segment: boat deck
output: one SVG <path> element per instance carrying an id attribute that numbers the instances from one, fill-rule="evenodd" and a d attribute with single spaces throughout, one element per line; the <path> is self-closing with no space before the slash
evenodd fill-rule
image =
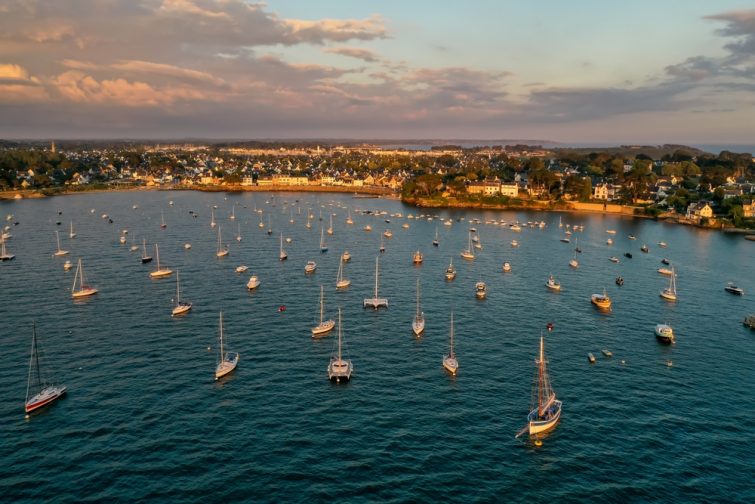
<path id="1" fill-rule="evenodd" d="M 366 307 L 371 307 L 375 309 L 382 307 L 388 308 L 388 298 L 365 298 L 363 301 L 363 307 L 368 308 Z"/>

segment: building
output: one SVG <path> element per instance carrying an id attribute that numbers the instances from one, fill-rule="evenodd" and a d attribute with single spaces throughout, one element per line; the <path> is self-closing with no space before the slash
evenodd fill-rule
<path id="1" fill-rule="evenodd" d="M 598 200 L 607 201 L 612 201 L 618 198 L 621 186 L 607 183 L 598 183 L 593 188 L 593 198 Z"/>
<path id="2" fill-rule="evenodd" d="M 700 220 L 703 218 L 711 218 L 713 215 L 713 209 L 707 201 L 700 201 L 689 205 L 687 210 L 686 217 L 693 220 Z"/>
<path id="3" fill-rule="evenodd" d="M 518 197 L 519 189 L 519 185 L 515 182 L 510 183 L 500 183 L 500 191 L 501 195 L 505 196 L 514 197 Z"/>
<path id="4" fill-rule="evenodd" d="M 499 179 L 489 179 L 488 180 L 477 182 L 471 182 L 466 189 L 469 194 L 481 194 L 485 196 L 496 196 L 501 194 L 501 184 Z"/>
<path id="5" fill-rule="evenodd" d="M 755 218 L 755 200 L 751 199 L 744 200 L 742 205 L 743 211 L 743 218 Z"/>

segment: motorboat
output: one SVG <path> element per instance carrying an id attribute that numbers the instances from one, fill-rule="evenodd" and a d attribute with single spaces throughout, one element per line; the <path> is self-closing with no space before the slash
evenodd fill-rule
<path id="1" fill-rule="evenodd" d="M 740 296 L 744 295 L 744 290 L 731 282 L 730 282 L 723 288 L 728 292 L 736 295 L 740 295 Z"/>
<path id="2" fill-rule="evenodd" d="M 317 267 L 317 265 L 315 261 L 309 260 L 306 264 L 304 269 L 306 274 L 314 273 Z"/>
<path id="3" fill-rule="evenodd" d="M 260 284 L 261 283 L 257 275 L 251 275 L 246 285 L 247 289 L 252 290 L 256 289 Z"/>
<path id="4" fill-rule="evenodd" d="M 551 274 L 545 284 L 548 289 L 555 291 L 560 291 L 561 289 L 561 285 Z"/>
<path id="5" fill-rule="evenodd" d="M 482 299 L 486 298 L 487 292 L 487 288 L 485 282 L 481 281 L 480 281 L 475 284 L 475 295 L 478 299 Z"/>
<path id="6" fill-rule="evenodd" d="M 592 294 L 591 299 L 591 303 L 601 310 L 607 310 L 611 308 L 612 302 L 610 298 L 604 289 L 603 294 Z"/>
<path id="7" fill-rule="evenodd" d="M 655 332 L 656 338 L 660 341 L 664 343 L 674 343 L 675 337 L 673 330 L 668 324 L 657 324 L 655 327 Z"/>

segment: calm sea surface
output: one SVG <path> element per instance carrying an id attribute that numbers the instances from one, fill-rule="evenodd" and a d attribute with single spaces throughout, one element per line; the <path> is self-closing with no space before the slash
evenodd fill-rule
<path id="1" fill-rule="evenodd" d="M 755 244 L 736 236 L 647 221 L 605 216 L 516 212 L 430 211 L 454 220 L 453 226 L 406 217 L 423 212 L 395 201 L 326 194 L 234 194 L 183 192 L 104 193 L 0 203 L 0 216 L 13 215 L 8 249 L 17 259 L 0 264 L 0 500 L 69 502 L 127 500 L 294 502 L 362 501 L 570 501 L 754 502 L 755 334 L 742 325 L 744 315 L 755 312 Z M 529 412 L 539 337 L 549 321 L 556 327 L 544 337 L 553 385 L 563 404 L 562 422 L 540 447 L 515 437 Z M 67 397 L 27 420 L 23 411 L 33 319 L 37 324 L 47 373 L 69 387 Z M 313 342 L 310 331 L 316 320 L 320 285 L 324 285 L 327 317 L 343 310 L 343 334 L 356 371 L 349 385 L 329 384 L 326 371 L 337 333 Z M 161 262 L 180 272 L 183 298 L 195 304 L 185 318 L 170 318 L 176 276 L 153 281 L 130 244 L 159 242 Z M 223 310 L 228 347 L 241 353 L 239 367 L 226 381 L 214 382 L 219 311 Z M 82 258 L 88 280 L 101 292 L 84 302 L 73 303 L 69 294 L 75 270 L 63 271 L 64 260 Z M 381 231 L 394 231 L 380 259 L 380 294 L 390 300 L 389 310 L 363 310 L 362 299 L 371 296 Z M 657 295 L 669 280 L 656 272 L 665 256 L 677 267 L 679 302 L 670 305 Z M 440 365 L 449 344 L 450 311 L 454 311 L 460 374 L 451 378 Z M 468 221 L 474 217 L 484 249 L 472 263 L 458 257 L 467 242 Z M 428 328 L 420 340 L 410 333 L 418 277 Z M 344 273 L 353 283 L 345 293 L 334 290 L 339 254 L 347 248 L 353 256 Z M 664 321 L 674 326 L 678 343 L 664 347 L 654 339 L 653 326 Z M 213 206 L 231 255 L 216 259 L 217 231 L 210 228 L 210 210 Z M 605 289 L 614 301 L 613 312 L 604 315 L 590 306 L 590 295 Z M 519 233 L 484 221 L 546 221 L 546 228 L 525 228 Z M 320 229 L 334 213 L 328 253 L 319 252 Z M 585 225 L 564 245 L 559 222 Z M 292 238 L 286 263 L 278 261 L 279 233 Z M 480 278 L 488 282 L 488 299 L 476 301 L 473 286 Z M 543 284 L 550 272 L 563 284 L 561 293 L 550 293 Z M 722 290 L 727 281 L 736 281 L 747 294 L 738 298 Z M 451 259 L 458 270 L 456 281 L 446 283 L 442 274 Z M 251 293 L 244 287 L 250 273 L 259 274 L 262 285 Z M 576 237 L 581 250 L 579 270 L 569 269 Z M 56 229 L 70 257 L 54 257 Z M 318 261 L 316 274 L 305 276 L 303 267 L 309 258 Z M 400 217 L 362 215 L 361 209 L 404 214 Z M 424 251 L 424 265 L 412 266 L 412 251 Z M 315 216 L 311 230 L 304 227 L 309 208 Z M 257 225 L 270 218 L 273 236 Z M 129 230 L 126 245 L 118 243 L 122 229 Z M 79 237 L 67 238 L 71 219 Z M 244 275 L 233 272 L 240 263 L 250 267 Z M 501 273 L 503 261 L 511 262 L 512 273 Z M 613 282 L 619 273 L 626 279 L 623 288 Z M 609 247 L 606 229 L 617 230 Z M 441 246 L 430 244 L 437 228 Z M 168 228 L 159 229 L 162 211 Z M 345 224 L 349 208 L 355 223 Z M 588 351 L 599 359 L 588 365 Z"/>

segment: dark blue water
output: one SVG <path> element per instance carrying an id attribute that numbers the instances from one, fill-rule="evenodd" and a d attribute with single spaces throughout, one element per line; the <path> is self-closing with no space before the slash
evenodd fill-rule
<path id="1" fill-rule="evenodd" d="M 0 203 L 0 215 L 19 221 L 7 246 L 17 260 L 0 264 L 2 348 L 0 362 L 0 500 L 12 502 L 48 499 L 63 502 L 126 500 L 297 502 L 350 501 L 499 501 L 562 500 L 752 502 L 755 335 L 741 324 L 744 315 L 755 312 L 755 243 L 716 232 L 617 217 L 561 214 L 564 223 L 582 223 L 580 269 L 569 269 L 573 246 L 560 243 L 559 214 L 437 211 L 440 216 L 548 222 L 548 227 L 514 233 L 500 226 L 477 224 L 484 249 L 473 264 L 458 257 L 467 240 L 467 224 L 407 219 L 416 210 L 395 201 L 333 195 L 131 192 L 84 195 Z M 561 425 L 538 447 L 515 437 L 529 411 L 538 337 L 548 321 L 556 327 L 545 339 L 553 385 L 564 406 Z M 23 412 L 32 318 L 36 321 L 48 371 L 69 387 L 68 396 L 40 414 L 25 420 Z M 317 316 L 320 283 L 325 285 L 327 314 L 342 308 L 344 335 L 356 371 L 350 385 L 329 384 L 326 372 L 335 337 L 312 341 L 309 331 Z M 154 281 L 129 247 L 131 236 L 159 242 L 162 262 L 181 272 L 183 298 L 194 302 L 194 310 L 181 320 L 170 317 L 176 277 Z M 63 272 L 64 258 L 53 258 L 56 228 L 73 261 L 82 256 L 87 277 L 101 292 L 81 304 L 69 299 L 73 272 Z M 214 382 L 218 312 L 223 309 L 228 345 L 241 354 L 240 366 L 227 381 Z M 381 230 L 394 230 L 381 259 L 381 293 L 391 301 L 388 311 L 364 311 L 360 301 L 371 294 Z M 329 253 L 319 254 L 320 221 L 305 229 L 306 210 L 336 214 Z M 678 267 L 679 303 L 668 304 L 657 296 L 668 280 L 656 273 L 664 256 Z M 450 310 L 455 311 L 459 376 L 451 379 L 440 366 L 448 345 Z M 422 340 L 411 337 L 416 277 L 420 277 L 427 328 Z M 334 292 L 339 253 L 346 247 L 354 257 L 344 271 L 353 282 L 347 292 Z M 231 252 L 224 260 L 215 258 L 216 234 L 209 225 L 212 204 Z M 659 346 L 653 335 L 654 325 L 668 321 L 678 334 L 675 346 Z M 605 287 L 615 303 L 610 315 L 594 311 L 588 298 Z M 287 263 L 278 262 L 278 231 L 293 238 Z M 271 216 L 274 236 L 259 228 L 255 205 Z M 403 219 L 360 215 L 358 208 L 404 213 Z M 476 301 L 473 284 L 482 277 L 489 285 L 488 300 Z M 551 272 L 563 283 L 562 293 L 548 292 L 543 283 Z M 727 294 L 722 287 L 732 279 L 747 291 L 743 298 Z M 445 282 L 442 275 L 451 257 L 459 272 L 455 282 Z M 261 277 L 262 287 L 250 294 L 244 286 L 252 271 Z M 233 241 L 238 226 L 227 218 L 234 202 L 244 241 Z M 426 254 L 423 266 L 411 266 L 412 251 L 418 248 Z M 318 261 L 317 273 L 306 277 L 302 269 L 309 258 Z M 71 218 L 79 235 L 74 241 L 66 237 Z M 606 229 L 617 229 L 612 248 L 606 245 Z M 118 244 L 120 229 L 129 229 L 129 244 Z M 240 263 L 251 267 L 243 276 L 233 271 Z M 504 260 L 513 264 L 511 274 L 500 272 Z M 430 246 L 437 226 L 441 247 Z M 627 280 L 622 288 L 613 283 L 618 273 Z M 587 351 L 597 355 L 597 364 L 587 364 Z M 614 352 L 612 360 L 601 356 L 603 347 Z M 344 224 L 349 207 L 356 224 Z M 648 255 L 638 251 L 643 242 L 652 247 Z M 159 229 L 161 209 L 169 227 Z"/>

